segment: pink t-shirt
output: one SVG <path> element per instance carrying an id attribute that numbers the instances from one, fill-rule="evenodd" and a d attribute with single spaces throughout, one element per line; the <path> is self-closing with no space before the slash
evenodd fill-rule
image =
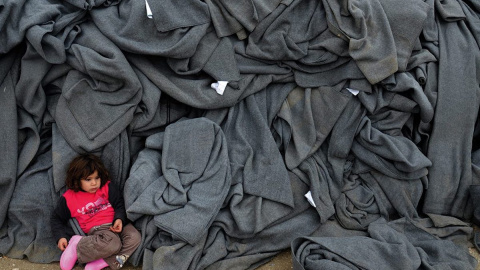
<path id="1" fill-rule="evenodd" d="M 109 201 L 108 194 L 108 187 L 110 182 L 108 182 L 94 193 L 89 193 L 81 191 L 75 192 L 71 190 L 67 190 L 63 195 L 65 197 L 67 205 L 71 213 L 72 217 L 76 218 L 82 230 L 87 234 L 92 227 L 107 223 L 112 223 L 114 216 L 114 210 Z"/>

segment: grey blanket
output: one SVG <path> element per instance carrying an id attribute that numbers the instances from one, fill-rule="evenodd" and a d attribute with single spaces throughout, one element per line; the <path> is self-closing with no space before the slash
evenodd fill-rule
<path id="1" fill-rule="evenodd" d="M 368 225 L 368 236 L 322 237 L 305 237 L 297 239 L 292 242 L 293 268 L 297 270 L 312 269 L 396 269 L 402 270 L 412 269 L 476 269 L 477 262 L 466 250 L 462 249 L 444 235 L 440 236 L 430 233 L 423 226 L 423 220 L 414 220 L 403 218 L 388 223 L 382 218 Z"/>
<path id="2" fill-rule="evenodd" d="M 391 0 L 360 1 L 352 0 L 200 1 L 106 0 L 12 0 L 0 2 L 0 202 L 0 255 L 43 263 L 58 261 L 61 256 L 47 224 L 55 201 L 65 190 L 65 169 L 76 154 L 89 152 L 100 156 L 123 193 L 129 218 L 142 234 L 142 243 L 128 262 L 146 269 L 254 269 L 285 249 L 291 248 L 296 269 L 324 267 L 334 269 L 377 268 L 434 268 L 473 269 L 474 261 L 465 251 L 471 244 L 471 221 L 478 222 L 478 197 L 474 188 L 480 185 L 480 129 L 478 96 L 480 92 L 480 4 L 470 0 L 408 0 L 401 3 Z M 362 244 L 377 252 L 368 253 L 354 244 Z M 320 261 L 311 252 L 326 255 Z"/>

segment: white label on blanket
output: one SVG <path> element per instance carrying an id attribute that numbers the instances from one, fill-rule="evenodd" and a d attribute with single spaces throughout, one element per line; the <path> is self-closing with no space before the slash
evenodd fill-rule
<path id="1" fill-rule="evenodd" d="M 211 84 L 211 88 L 213 88 L 218 94 L 223 95 L 225 89 L 228 83 L 228 81 L 219 81 Z"/>
<path id="2" fill-rule="evenodd" d="M 316 207 L 315 202 L 314 204 L 313 198 L 310 190 L 309 192 L 304 195 L 307 199 L 308 202 L 314 207 Z"/>
<path id="3" fill-rule="evenodd" d="M 346 88 L 347 90 L 351 92 L 354 96 L 358 95 L 359 91 L 359 90 L 352 89 L 348 88 Z"/>
<path id="4" fill-rule="evenodd" d="M 153 15 L 148 3 L 147 0 L 145 0 L 146 8 L 147 17 L 151 19 L 152 17 L 153 19 Z"/>

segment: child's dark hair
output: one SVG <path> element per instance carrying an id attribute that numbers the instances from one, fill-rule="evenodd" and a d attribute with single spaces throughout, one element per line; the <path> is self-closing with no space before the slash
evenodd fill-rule
<path id="1" fill-rule="evenodd" d="M 98 172 L 98 175 L 101 179 L 101 187 L 110 179 L 109 174 L 103 163 L 100 158 L 92 154 L 81 154 L 73 159 L 69 165 L 65 182 L 67 188 L 72 190 L 76 192 L 81 191 L 81 179 L 84 179 L 96 171 Z"/>

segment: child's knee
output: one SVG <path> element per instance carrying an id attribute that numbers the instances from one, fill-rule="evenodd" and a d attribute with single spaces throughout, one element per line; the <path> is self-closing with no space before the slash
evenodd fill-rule
<path id="1" fill-rule="evenodd" d="M 120 238 L 117 234 L 111 232 L 107 232 L 100 235 L 99 236 L 99 245 L 103 247 L 101 248 L 113 250 L 112 251 L 111 250 L 112 254 L 116 252 L 112 249 L 118 249 L 119 251 L 122 245 L 122 242 Z"/>
<path id="2" fill-rule="evenodd" d="M 140 233 L 133 225 L 129 224 L 128 233 L 126 233 L 123 240 L 124 244 L 127 242 L 132 246 L 138 247 L 140 245 L 141 239 L 141 235 Z"/>
<path id="3" fill-rule="evenodd" d="M 141 241 L 141 235 L 139 231 L 135 229 L 133 233 L 132 234 L 132 242 L 133 242 L 137 245 L 139 245 Z"/>

